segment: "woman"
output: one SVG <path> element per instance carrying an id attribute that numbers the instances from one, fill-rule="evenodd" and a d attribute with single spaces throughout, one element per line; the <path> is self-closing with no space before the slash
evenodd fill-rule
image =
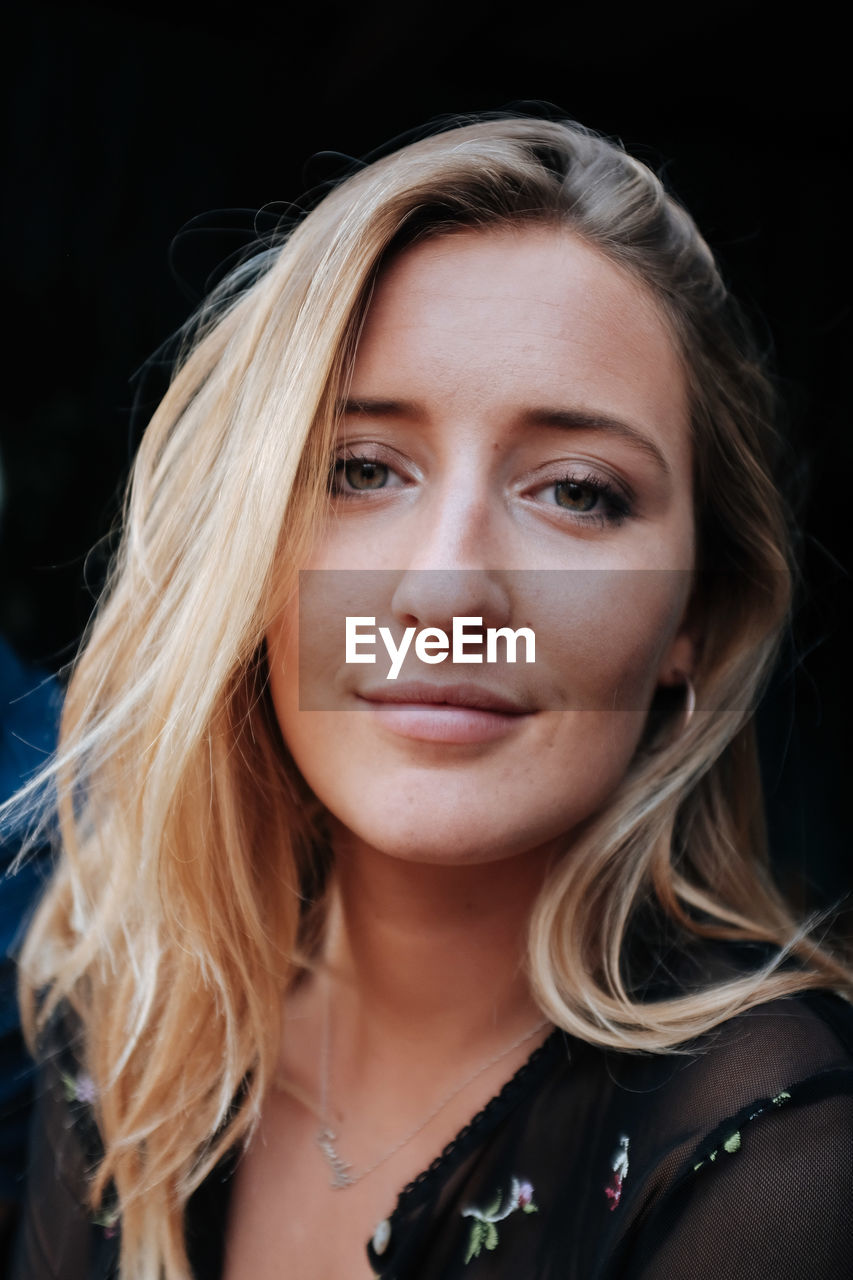
<path id="1" fill-rule="evenodd" d="M 574 124 L 492 117 L 412 143 L 344 180 L 284 239 L 238 271 L 206 310 L 138 453 L 116 569 L 69 688 L 55 778 L 63 859 L 22 953 L 24 1009 L 46 1064 L 16 1276 L 264 1277 L 840 1277 L 848 1273 L 853 971 L 839 948 L 791 915 L 768 872 L 751 717 L 787 619 L 792 569 L 784 506 L 769 474 L 774 449 L 769 388 L 698 230 L 642 164 Z"/>

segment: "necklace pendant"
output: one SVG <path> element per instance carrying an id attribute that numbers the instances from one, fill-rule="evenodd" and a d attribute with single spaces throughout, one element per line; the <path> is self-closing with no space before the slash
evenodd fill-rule
<path id="1" fill-rule="evenodd" d="M 330 1185 L 337 1190 L 353 1184 L 355 1180 L 350 1173 L 351 1166 L 343 1160 L 335 1148 L 336 1134 L 327 1127 L 323 1127 L 317 1135 L 317 1143 L 324 1155 L 332 1174 Z"/>

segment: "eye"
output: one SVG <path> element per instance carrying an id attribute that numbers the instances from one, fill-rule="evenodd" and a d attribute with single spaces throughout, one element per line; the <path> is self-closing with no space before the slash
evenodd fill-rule
<path id="1" fill-rule="evenodd" d="M 617 526 L 632 514 L 632 504 L 628 497 L 602 476 L 593 473 L 581 474 L 559 476 L 538 488 L 537 493 L 547 506 L 558 509 L 577 523 L 604 526 Z"/>
<path id="2" fill-rule="evenodd" d="M 404 482 L 397 468 L 373 452 L 348 453 L 335 459 L 330 470 L 329 487 L 331 495 L 345 499 L 353 499 L 360 495 L 365 495 L 386 489 L 399 487 Z"/>
<path id="3" fill-rule="evenodd" d="M 586 483 L 579 483 L 574 480 L 565 480 L 557 483 L 554 487 L 554 494 L 557 505 L 582 513 L 592 510 L 600 500 L 600 489 Z"/>
<path id="4" fill-rule="evenodd" d="M 335 471 L 339 481 L 343 479 L 350 488 L 357 491 L 375 490 L 384 487 L 387 482 L 390 470 L 386 464 L 367 458 L 338 459 L 335 466 Z"/>

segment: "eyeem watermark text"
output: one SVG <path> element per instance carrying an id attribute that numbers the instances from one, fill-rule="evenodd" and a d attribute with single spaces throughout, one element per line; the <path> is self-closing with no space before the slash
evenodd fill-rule
<path id="1" fill-rule="evenodd" d="M 519 638 L 524 641 L 525 662 L 535 662 L 535 633 L 530 627 L 522 627 L 515 630 L 508 627 L 483 629 L 482 617 L 460 616 L 453 618 L 451 637 L 440 628 L 426 627 L 419 631 L 414 627 L 406 628 L 398 646 L 389 627 L 380 626 L 378 632 L 391 662 L 386 679 L 396 679 L 413 641 L 415 654 L 422 662 L 433 665 L 443 662 L 450 655 L 453 663 L 494 663 L 501 661 L 516 663 Z M 347 663 L 376 663 L 376 653 L 361 651 L 376 646 L 375 616 L 345 616 L 346 642 L 345 659 Z M 482 648 L 484 633 L 486 646 L 485 660 L 481 652 L 468 652 L 475 645 Z M 505 641 L 505 655 L 498 657 L 498 640 Z"/>

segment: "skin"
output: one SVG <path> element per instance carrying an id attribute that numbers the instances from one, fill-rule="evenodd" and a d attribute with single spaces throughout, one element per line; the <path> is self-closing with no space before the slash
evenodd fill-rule
<path id="1" fill-rule="evenodd" d="M 644 288 L 569 231 L 529 227 L 448 234 L 405 251 L 380 276 L 360 342 L 338 450 L 337 490 L 306 569 L 335 570 L 336 590 L 315 597 L 302 673 L 304 698 L 325 677 L 336 710 L 300 710 L 299 627 L 295 608 L 286 609 L 267 636 L 272 698 L 284 738 L 299 768 L 328 811 L 336 862 L 335 910 L 325 959 L 328 984 L 312 977 L 288 997 L 281 1070 L 311 1098 L 317 1095 L 327 990 L 331 998 L 330 1109 L 344 1157 L 363 1168 L 413 1130 L 456 1086 L 540 1020 L 521 967 L 525 921 L 549 864 L 570 854 L 578 828 L 604 804 L 630 766 L 657 685 L 681 682 L 692 669 L 695 639 L 687 622 L 695 551 L 689 419 L 684 373 L 667 323 Z M 300 1277 L 369 1276 L 363 1245 L 398 1193 L 518 1067 L 546 1032 L 542 1029 L 469 1083 L 422 1132 L 356 1187 L 334 1192 L 313 1139 L 318 1125 L 309 1108 L 285 1094 L 272 1094 L 237 1179 L 228 1231 L 227 1280 L 273 1277 L 284 1249 Z M 450 628 L 454 615 L 482 615 L 485 625 L 533 626 L 538 639 L 535 665 L 464 667 L 461 676 L 511 696 L 523 711 L 476 739 L 488 712 L 473 715 L 475 741 L 453 739 L 465 711 L 384 709 L 371 700 L 384 671 L 342 662 L 341 614 L 373 614 L 399 636 L 406 626 Z M 400 678 L 458 681 L 458 669 L 407 662 Z M 612 485 L 614 503 L 594 491 L 596 481 Z"/>
<path id="2" fill-rule="evenodd" d="M 353 459 L 307 569 L 335 570 L 335 595 L 349 581 L 345 611 L 378 616 L 398 632 L 405 626 L 450 628 L 455 615 L 483 616 L 485 625 L 533 625 L 538 640 L 535 666 L 420 669 L 433 681 L 475 677 L 513 695 L 529 711 L 501 741 L 451 746 L 401 737 L 359 697 L 383 682 L 380 667 L 358 666 L 343 674 L 342 630 L 315 620 L 310 647 L 335 646 L 339 715 L 300 713 L 295 609 L 287 612 L 268 639 L 272 694 L 285 739 L 303 775 L 337 820 L 356 839 L 402 859 L 460 864 L 513 856 L 565 838 L 611 794 L 635 751 L 655 686 L 691 663 L 681 621 L 690 588 L 694 546 L 687 407 L 681 366 L 665 324 L 639 287 L 575 237 L 551 230 L 526 230 L 445 236 L 412 250 L 389 268 L 379 286 L 359 348 L 350 395 L 352 403 L 397 402 L 401 408 L 345 415 L 339 456 Z M 604 499 L 587 514 L 557 505 L 554 481 L 593 474 L 635 495 L 632 512 L 608 526 Z M 543 409 L 595 413 L 631 425 L 663 455 L 669 476 L 647 451 L 613 432 L 549 425 L 538 420 Z M 358 491 L 360 456 L 386 477 L 383 487 Z"/>

